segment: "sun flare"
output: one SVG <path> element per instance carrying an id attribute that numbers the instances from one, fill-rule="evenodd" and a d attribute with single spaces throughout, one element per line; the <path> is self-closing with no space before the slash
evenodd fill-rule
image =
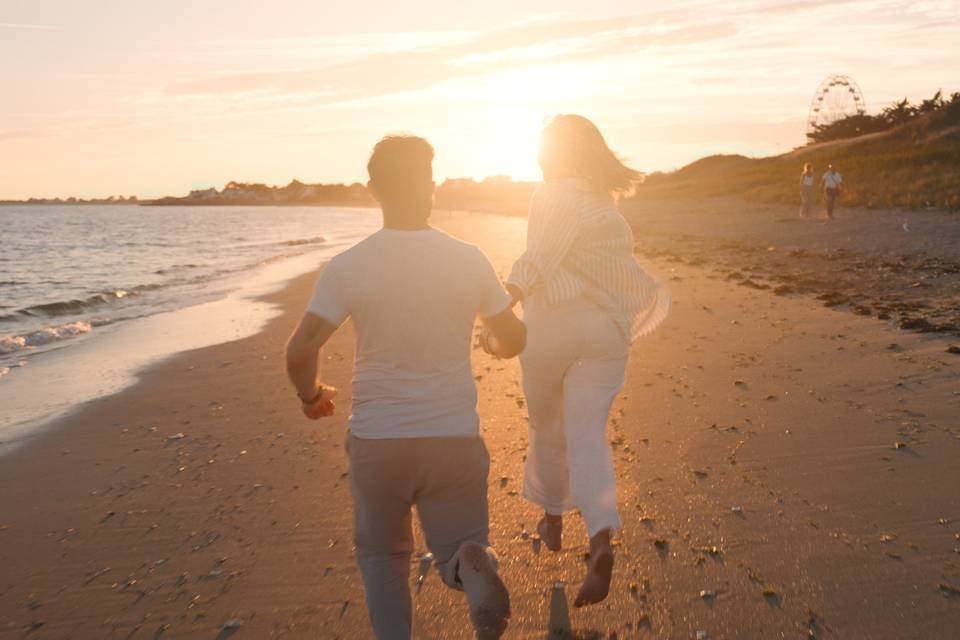
<path id="1" fill-rule="evenodd" d="M 516 180 L 539 180 L 541 175 L 537 159 L 541 131 L 549 116 L 528 109 L 492 109 L 483 125 L 477 129 L 474 144 L 477 160 L 482 166 L 497 167 L 496 175 L 506 175 Z"/>

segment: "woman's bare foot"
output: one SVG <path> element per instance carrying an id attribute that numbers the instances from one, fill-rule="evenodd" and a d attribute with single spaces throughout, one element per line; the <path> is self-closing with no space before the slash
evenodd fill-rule
<path id="1" fill-rule="evenodd" d="M 575 607 L 580 607 L 600 602 L 607 597 L 612 577 L 614 559 L 609 530 L 603 530 L 590 539 L 590 556 L 586 575 L 574 603 Z"/>
<path id="2" fill-rule="evenodd" d="M 545 512 L 544 516 L 537 525 L 537 531 L 542 541 L 548 549 L 555 552 L 560 551 L 562 544 L 562 516 L 552 515 Z"/>

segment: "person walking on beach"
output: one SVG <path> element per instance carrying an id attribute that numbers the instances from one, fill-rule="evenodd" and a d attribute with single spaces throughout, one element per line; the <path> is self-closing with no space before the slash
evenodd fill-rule
<path id="1" fill-rule="evenodd" d="M 822 177 L 821 182 L 824 188 L 826 203 L 826 218 L 832 220 L 834 217 L 834 210 L 836 201 L 839 195 L 842 182 L 842 176 L 837 172 L 831 163 Z"/>
<path id="2" fill-rule="evenodd" d="M 488 543 L 488 453 L 479 433 L 476 390 L 470 364 L 471 340 L 477 315 L 487 331 L 486 348 L 502 358 L 514 357 L 525 347 L 526 328 L 512 311 L 512 302 L 483 251 L 431 227 L 428 223 L 433 201 L 432 148 L 425 139 L 409 136 L 387 136 L 376 145 L 368 162 L 369 189 L 382 207 L 384 228 L 332 259 L 320 275 L 305 314 L 286 347 L 287 369 L 308 418 L 315 419 L 334 414 L 336 389 L 320 383 L 317 353 L 347 317 L 353 320 L 357 343 L 347 449 L 353 501 L 356 555 L 364 583 L 368 610 L 376 637 L 381 640 L 407 640 L 413 627 L 409 575 L 413 541 L 410 509 L 416 504 L 419 519 L 445 584 L 465 592 L 477 638 L 500 638 L 510 614 L 509 595 L 497 572 L 497 560 Z"/>
<path id="3" fill-rule="evenodd" d="M 813 165 L 810 163 L 805 163 L 800 180 L 800 194 L 801 206 L 799 214 L 800 218 L 810 218 L 815 199 L 815 177 Z"/>
<path id="4" fill-rule="evenodd" d="M 608 595 L 614 563 L 612 537 L 622 524 L 617 509 L 615 470 L 605 431 L 611 404 L 623 387 L 631 342 L 655 329 L 667 315 L 670 304 L 669 292 L 641 268 L 634 258 L 633 230 L 618 211 L 615 197 L 632 191 L 643 175 L 623 164 L 607 145 L 597 127 L 585 117 L 560 114 L 543 130 L 539 158 L 544 180 L 533 195 L 530 206 L 526 251 L 514 264 L 506 285 L 515 300 L 522 300 L 529 345 L 521 356 L 523 387 L 529 411 L 529 444 L 522 495 L 545 510 L 536 530 L 551 551 L 560 551 L 564 513 L 577 506 L 585 519 L 590 540 L 590 556 L 587 572 L 574 604 L 578 607 L 602 601 Z"/>

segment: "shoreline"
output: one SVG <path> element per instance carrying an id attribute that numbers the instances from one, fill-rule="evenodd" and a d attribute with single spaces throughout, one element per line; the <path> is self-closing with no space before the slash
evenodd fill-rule
<path id="1" fill-rule="evenodd" d="M 56 427 L 55 422 L 82 410 L 86 403 L 120 393 L 138 382 L 145 373 L 181 353 L 242 339 L 257 334 L 274 316 L 282 314 L 283 310 L 268 302 L 270 293 L 285 288 L 288 283 L 305 274 L 313 273 L 330 258 L 330 248 L 319 248 L 298 255 L 268 260 L 249 272 L 233 274 L 234 285 L 220 298 L 194 303 L 178 309 L 140 317 L 109 327 L 109 331 L 83 337 L 82 341 L 38 354 L 0 381 L 0 400 L 4 405 L 4 415 L 0 425 L 0 457 L 11 454 L 37 433 Z"/>
<path id="2" fill-rule="evenodd" d="M 483 435 L 490 453 L 491 534 L 515 610 L 506 637 L 539 638 L 557 628 L 575 636 L 692 637 L 701 629 L 715 638 L 793 636 L 813 630 L 818 638 L 950 638 L 960 617 L 960 601 L 938 586 L 959 584 L 960 498 L 947 488 L 960 484 L 957 362 L 942 354 L 940 337 L 892 330 L 881 322 L 731 283 L 715 268 L 648 258 L 673 291 L 676 305 L 664 328 L 634 345 L 626 389 L 614 405 L 608 432 L 614 451 L 623 521 L 612 593 L 605 604 L 576 611 L 569 603 L 582 572 L 586 540 L 581 519 L 569 515 L 563 553 L 540 551 L 530 538 L 539 514 L 519 497 L 527 428 L 518 364 L 473 351 Z M 323 353 L 324 379 L 340 388 L 337 417 L 327 422 L 306 422 L 282 372 L 282 347 L 313 287 L 309 272 L 263 298 L 283 311 L 250 337 L 177 354 L 145 370 L 136 385 L 89 403 L 0 463 L 0 559 L 7 568 L 0 580 L 0 638 L 212 638 L 232 619 L 242 622 L 236 637 L 371 637 L 350 539 L 349 481 L 343 448 L 353 347 L 349 325 L 338 331 Z M 483 247 L 502 276 L 523 245 L 523 219 L 454 214 L 437 216 L 435 225 Z M 416 601 L 417 627 L 428 637 L 457 639 L 467 615 L 461 596 L 447 589 L 431 573 Z M 422 535 L 416 531 L 416 554 L 425 550 Z"/>

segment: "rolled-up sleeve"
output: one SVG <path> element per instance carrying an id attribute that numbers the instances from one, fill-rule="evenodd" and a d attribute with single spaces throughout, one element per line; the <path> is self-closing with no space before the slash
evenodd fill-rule
<path id="1" fill-rule="evenodd" d="M 576 208 L 564 190 L 551 185 L 543 185 L 534 195 L 531 201 L 528 224 L 526 251 L 517 259 L 506 282 L 517 286 L 525 296 L 544 285 L 561 264 L 579 232 L 579 216 Z"/>

